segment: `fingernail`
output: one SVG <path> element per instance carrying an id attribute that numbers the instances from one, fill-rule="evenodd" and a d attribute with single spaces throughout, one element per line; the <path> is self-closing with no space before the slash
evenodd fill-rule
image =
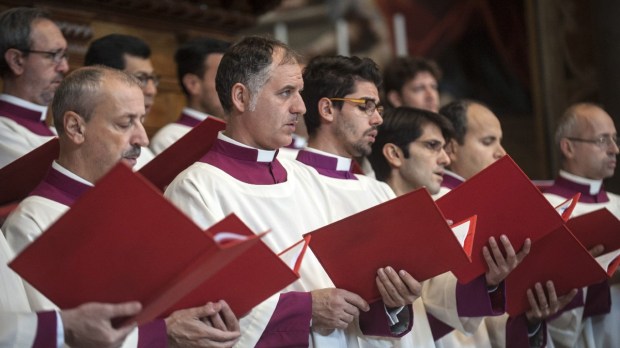
<path id="1" fill-rule="evenodd" d="M 406 275 L 406 271 L 402 270 L 400 270 L 399 273 L 400 276 L 405 276 Z"/>

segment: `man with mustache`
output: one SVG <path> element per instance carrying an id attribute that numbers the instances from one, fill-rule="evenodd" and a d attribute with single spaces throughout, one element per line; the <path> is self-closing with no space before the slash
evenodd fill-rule
<path id="1" fill-rule="evenodd" d="M 579 192 L 581 196 L 573 212 L 573 216 L 578 216 L 604 207 L 620 219 L 620 197 L 603 189 L 603 180 L 614 176 L 619 151 L 617 132 L 613 120 L 608 113 L 599 106 L 591 103 L 578 103 L 569 107 L 558 122 L 555 136 L 556 144 L 560 152 L 561 168 L 552 186 L 544 189 L 544 195 L 554 206 Z M 617 326 L 620 321 L 620 287 L 618 281 L 619 276 L 617 271 L 612 279 L 580 290 L 576 298 L 576 308 L 566 312 L 548 324 L 552 338 L 557 347 L 614 347 L 620 345 L 620 333 Z M 602 247 L 598 246 L 596 251 L 590 250 L 594 255 L 602 253 Z"/>
<path id="2" fill-rule="evenodd" d="M 154 69 L 150 59 L 151 51 L 149 46 L 142 40 L 134 36 L 119 34 L 111 34 L 93 41 L 90 45 L 85 57 L 84 62 L 84 66 L 102 65 L 117 69 L 129 74 L 137 78 L 141 84 L 144 97 L 144 104 L 147 116 L 152 108 L 157 91 L 157 87 L 159 83 L 159 77 L 154 73 Z M 138 162 L 135 169 L 139 169 L 155 157 L 154 153 L 147 147 L 141 147 L 141 154 L 138 158 Z"/>
<path id="3" fill-rule="evenodd" d="M 59 84 L 69 69 L 67 51 L 67 43 L 59 28 L 50 18 L 48 14 L 39 9 L 21 7 L 7 10 L 0 14 L 0 49 L 3 55 L 0 61 L 0 71 L 3 81 L 3 92 L 0 96 L 0 168 L 8 164 L 51 139 L 55 134 L 46 123 L 47 109 Z"/>
<path id="4" fill-rule="evenodd" d="M 337 209 L 326 194 L 326 189 L 309 168 L 296 161 L 275 158 L 279 148 L 290 144 L 298 120 L 307 111 L 300 93 L 304 85 L 296 53 L 280 41 L 259 37 L 247 37 L 233 45 L 223 56 L 216 78 L 216 88 L 222 105 L 227 114 L 227 127 L 206 155 L 183 172 L 168 186 L 165 195 L 202 228 L 206 228 L 233 211 L 256 232 L 270 230 L 262 239 L 274 252 L 279 252 L 300 241 L 303 234 L 334 221 Z M 307 251 L 301 264 L 300 279 L 275 296 L 255 308 L 241 320 L 242 336 L 239 345 L 262 347 L 283 346 L 356 347 L 361 333 L 394 337 L 383 303 L 371 306 L 358 295 L 345 290 L 336 288 L 312 252 Z M 396 307 L 408 305 L 414 295 L 395 271 L 388 277 L 377 278 L 381 283 L 397 290 L 396 299 L 389 306 Z M 359 110 L 364 117 L 368 117 L 364 111 Z"/>
<path id="5" fill-rule="evenodd" d="M 135 166 L 140 152 L 140 147 L 148 146 L 148 140 L 142 123 L 145 116 L 144 100 L 140 83 L 137 79 L 118 70 L 104 67 L 88 67 L 73 71 L 60 85 L 52 103 L 54 121 L 59 137 L 60 149 L 59 156 L 45 178 L 8 218 L 2 228 L 12 249 L 17 253 L 39 236 L 83 194 L 120 161 L 131 167 Z M 138 334 L 127 340 L 128 345 L 161 347 L 166 345 L 188 347 L 232 346 L 239 336 L 238 322 L 224 301 L 195 308 L 177 311 L 164 320 L 156 320 L 139 328 Z M 30 286 L 25 284 L 31 310 L 38 311 L 56 310 L 56 306 Z"/>

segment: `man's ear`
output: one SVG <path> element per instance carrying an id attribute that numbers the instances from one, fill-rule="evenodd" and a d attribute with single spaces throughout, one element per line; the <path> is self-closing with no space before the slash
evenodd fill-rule
<path id="1" fill-rule="evenodd" d="M 182 78 L 182 83 L 185 88 L 189 93 L 192 96 L 200 94 L 201 85 L 200 83 L 200 79 L 197 75 L 188 73 L 189 74 L 185 74 Z"/>
<path id="2" fill-rule="evenodd" d="M 566 159 L 570 159 L 574 157 L 574 147 L 572 143 L 572 142 L 565 138 L 562 138 L 559 143 L 560 149 L 563 155 Z"/>
<path id="3" fill-rule="evenodd" d="M 400 95 L 397 91 L 393 90 L 392 90 L 388 92 L 386 96 L 389 102 L 395 107 L 399 107 L 403 105 L 402 99 Z"/>
<path id="4" fill-rule="evenodd" d="M 63 122 L 64 132 L 71 141 L 76 144 L 82 144 L 85 140 L 85 122 L 83 118 L 78 114 L 72 111 L 66 111 L 63 117 Z"/>
<path id="5" fill-rule="evenodd" d="M 250 97 L 250 91 L 246 86 L 241 83 L 237 83 L 233 85 L 231 94 L 232 102 L 233 107 L 237 109 L 241 113 L 245 112 L 249 105 Z"/>
<path id="6" fill-rule="evenodd" d="M 404 158 L 404 154 L 400 148 L 394 144 L 390 143 L 386 143 L 383 147 L 382 152 L 390 167 L 395 168 L 399 168 L 402 166 Z"/>
<path id="7" fill-rule="evenodd" d="M 9 48 L 4 54 L 4 58 L 7 64 L 13 73 L 17 76 L 23 75 L 25 60 L 22 52 L 14 48 Z"/>
<path id="8" fill-rule="evenodd" d="M 458 146 L 456 139 L 451 139 L 445 146 L 445 151 L 449 158 L 451 163 L 455 162 L 456 158 L 457 158 Z"/>
<path id="9" fill-rule="evenodd" d="M 332 103 L 329 99 L 324 97 L 325 98 L 321 98 L 318 102 L 318 111 L 321 118 L 323 120 L 327 123 L 330 123 L 334 121 L 334 117 L 335 109 Z"/>

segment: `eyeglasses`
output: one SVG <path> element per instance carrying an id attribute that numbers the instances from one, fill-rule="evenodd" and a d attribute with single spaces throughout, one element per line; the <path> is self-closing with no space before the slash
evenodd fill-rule
<path id="1" fill-rule="evenodd" d="M 573 137 L 566 137 L 567 140 L 573 141 L 589 143 L 593 144 L 597 146 L 602 149 L 608 148 L 612 146 L 612 144 L 616 146 L 618 145 L 618 136 L 616 135 L 612 136 L 608 135 L 603 135 L 595 139 L 585 139 Z"/>
<path id="2" fill-rule="evenodd" d="M 132 75 L 139 81 L 143 88 L 147 86 L 149 80 L 152 80 L 155 87 L 159 86 L 160 78 L 158 75 L 152 74 L 143 73 L 139 73 L 137 74 Z"/>
<path id="3" fill-rule="evenodd" d="M 364 111 L 368 116 L 372 116 L 376 110 L 382 117 L 384 109 L 383 106 L 378 106 L 374 100 L 368 99 L 343 98 L 327 98 L 331 101 L 344 101 L 351 102 L 357 105 L 360 110 Z"/>
<path id="4" fill-rule="evenodd" d="M 69 55 L 65 49 L 58 49 L 60 50 L 52 51 L 28 50 L 20 50 L 21 52 L 31 54 L 29 53 L 40 54 L 45 55 L 47 58 L 52 60 L 57 65 L 61 63 L 64 58 L 68 63 L 69 57 Z"/>
<path id="5" fill-rule="evenodd" d="M 415 142 L 421 143 L 425 148 L 431 151 L 436 153 L 440 153 L 443 148 L 444 150 L 445 143 L 441 141 L 437 140 L 427 140 L 429 141 L 416 140 Z"/>

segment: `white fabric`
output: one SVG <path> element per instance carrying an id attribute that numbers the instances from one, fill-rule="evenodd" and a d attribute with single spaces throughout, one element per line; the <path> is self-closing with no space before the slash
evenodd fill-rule
<path id="1" fill-rule="evenodd" d="M 283 148 L 280 148 L 278 153 L 277 158 L 280 159 L 284 158 L 288 160 L 295 160 L 300 150 L 301 149 L 298 149 L 282 147 Z"/>
<path id="2" fill-rule="evenodd" d="M 11 119 L 0 116 L 0 168 L 5 166 L 50 140 L 54 136 L 43 136 L 33 133 L 29 130 Z"/>
<path id="3" fill-rule="evenodd" d="M 160 129 L 153 137 L 149 145 L 152 152 L 156 155 L 162 152 L 190 131 L 192 128 L 186 125 L 175 123 L 170 123 Z"/>
<path id="4" fill-rule="evenodd" d="M 146 147 L 141 147 L 141 153 L 136 162 L 136 164 L 132 170 L 136 171 L 140 169 L 149 162 L 153 159 L 154 159 L 155 155 L 151 150 L 150 148 Z"/>
<path id="5" fill-rule="evenodd" d="M 579 307 L 564 313 L 555 320 L 548 322 L 549 331 L 556 347 L 585 347 L 589 348 L 604 347 L 620 347 L 620 284 L 615 284 L 610 287 L 611 297 L 611 309 L 609 314 L 590 317 L 583 320 L 582 316 L 584 307 Z M 575 207 L 571 216 L 574 217 L 596 210 L 603 208 L 607 208 L 611 213 L 620 219 L 620 196 L 607 192 L 609 202 L 603 203 L 585 203 L 579 202 Z M 563 202 L 566 198 L 553 194 L 544 193 L 545 196 L 554 207 Z M 583 295 L 584 303 L 586 296 L 586 288 L 584 288 Z"/>

